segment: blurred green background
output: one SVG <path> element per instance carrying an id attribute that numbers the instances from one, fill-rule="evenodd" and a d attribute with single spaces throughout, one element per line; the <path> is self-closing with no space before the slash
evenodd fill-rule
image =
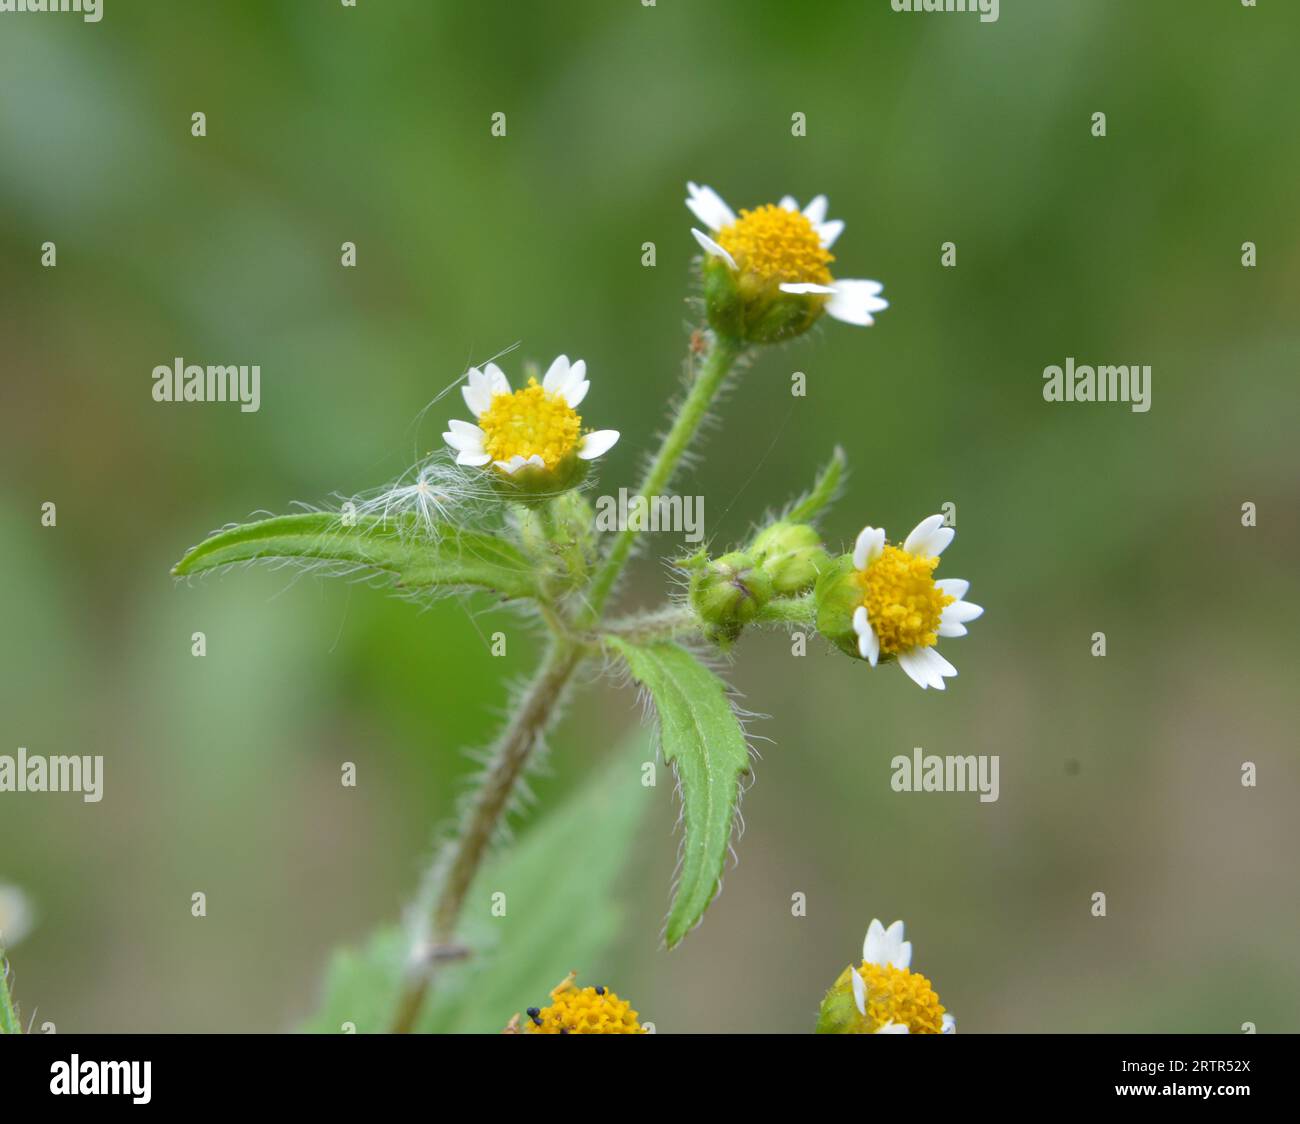
<path id="1" fill-rule="evenodd" d="M 704 924 L 671 954 L 658 948 L 676 846 L 671 784 L 659 784 L 616 892 L 626 911 L 621 934 L 594 963 L 571 964 L 557 940 L 553 970 L 613 985 L 662 1031 L 810 1030 L 821 992 L 857 953 L 868 920 L 905 918 L 916 959 L 965 1031 L 1300 1031 L 1296 697 L 1296 451 L 1300 9 L 1280 2 L 1003 0 L 1000 19 L 892 13 L 887 0 L 785 3 L 744 0 L 478 0 L 107 2 L 102 23 L 39 14 L 0 16 L 0 509 L 5 561 L 0 753 L 103 753 L 106 797 L 0 795 L 0 880 L 25 889 L 39 924 L 12 952 L 19 1001 L 65 1030 L 277 1030 L 313 1011 L 329 951 L 397 918 L 471 765 L 461 751 L 490 738 L 510 679 L 527 673 L 536 653 L 515 618 L 447 601 L 424 613 L 367 588 L 258 570 L 177 586 L 167 570 L 185 548 L 225 522 L 380 484 L 439 441 L 459 395 L 412 419 L 469 365 L 521 341 L 506 369 L 563 352 L 587 359 L 594 383 L 583 421 L 624 433 L 602 465 L 602 490 L 630 486 L 662 423 L 692 326 L 688 178 L 714 185 L 735 207 L 825 191 L 849 228 L 836 246 L 838 274 L 881 279 L 892 307 L 867 331 L 836 324 L 761 356 L 725 406 L 683 491 L 705 495 L 708 533 L 720 547 L 807 483 L 834 443 L 847 447 L 854 476 L 825 530 L 844 544 L 869 520 L 897 535 L 950 500 L 960 533 L 940 572 L 969 578 L 986 617 L 945 649 L 962 673 L 942 696 L 811 645 L 800 661 L 781 634 L 747 636 L 729 676 L 766 721 L 736 864 Z M 533 821 L 564 800 L 639 720 L 632 690 L 582 693 L 555 734 Z M 262 365 L 262 410 L 155 404 L 149 372 L 173 359 Z M 932 753 L 1000 754 L 1002 799 L 892 793 L 889 758 L 919 745 Z M 1065 359 L 1153 366 L 1153 409 L 1043 403 L 1041 369 Z M 628 576 L 625 605 L 655 604 L 679 538 L 659 535 Z M 493 660 L 483 635 L 509 629 L 510 656 Z M 358 762 L 360 787 L 339 786 L 341 761 Z M 342 242 L 358 244 L 359 268 L 339 268 Z M 58 243 L 58 268 L 40 268 L 42 242 Z M 1259 267 L 1241 268 L 1243 241 L 1258 242 Z M 1259 787 L 1241 787 L 1242 761 L 1258 763 Z M 808 374 L 807 398 L 789 396 L 793 370 Z M 43 501 L 58 503 L 57 528 L 39 526 Z M 207 892 L 208 917 L 189 916 L 193 891 Z M 1108 113 L 1108 137 L 1089 135 L 1093 111 Z M 1259 527 L 1240 526 L 1242 502 L 1258 504 Z M 208 657 L 190 657 L 193 631 L 207 633 Z M 958 268 L 938 264 L 946 240 L 958 244 Z M 191 138 L 190 113 L 202 110 L 209 136 Z M 1107 633 L 1109 655 L 1089 656 L 1094 631 Z M 642 242 L 657 243 L 657 268 L 641 267 Z"/>

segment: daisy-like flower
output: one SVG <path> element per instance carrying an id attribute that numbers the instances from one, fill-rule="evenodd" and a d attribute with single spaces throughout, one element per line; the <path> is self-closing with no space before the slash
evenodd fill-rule
<path id="1" fill-rule="evenodd" d="M 546 1034 L 643 1034 L 647 1032 L 638 1021 L 638 1014 L 627 1002 L 603 986 L 577 987 L 575 971 L 551 991 L 551 1004 L 542 1008 L 528 1008 L 522 1027 L 523 1033 Z M 507 1028 L 507 1032 L 518 1033 L 520 1018 L 516 1015 Z"/>
<path id="2" fill-rule="evenodd" d="M 853 628 L 858 638 L 859 654 L 874 667 L 882 655 L 895 657 L 906 674 L 922 688 L 945 689 L 944 678 L 958 675 L 955 667 L 934 648 L 938 638 L 966 635 L 966 623 L 982 615 L 983 607 L 963 600 L 970 582 L 953 578 L 935 580 L 932 575 L 940 555 L 956 535 L 954 530 L 944 526 L 942 515 L 931 515 L 916 526 L 899 548 L 886 543 L 884 530 L 868 526 L 858 535 L 852 559 L 864 590 L 863 603 L 854 610 Z"/>
<path id="3" fill-rule="evenodd" d="M 471 369 L 461 393 L 478 424 L 452 419 L 443 439 L 457 452 L 457 464 L 487 468 L 499 478 L 530 492 L 558 491 L 576 484 L 585 472 L 586 463 L 608 451 L 620 438 L 617 430 L 605 430 L 583 433 L 577 408 L 590 388 L 584 360 L 572 363 L 563 354 L 553 361 L 540 385 L 533 378 L 521 389 L 513 390 L 501 369 L 490 362 L 483 370 Z"/>
<path id="4" fill-rule="evenodd" d="M 706 301 L 714 330 L 755 342 L 773 342 L 805 332 L 824 312 L 851 325 L 873 325 L 873 315 L 889 305 L 880 295 L 884 287 L 877 281 L 834 279 L 829 267 L 836 257 L 829 251 L 845 227 L 842 220 L 827 221 L 827 197 L 820 194 L 801 210 L 793 197 L 787 195 L 777 204 L 765 204 L 736 214 L 712 188 L 689 183 L 686 205 L 709 232 L 692 227 L 692 234 L 705 253 Z"/>
<path id="5" fill-rule="evenodd" d="M 886 543 L 885 530 L 868 526 L 858 535 L 852 555 L 844 558 L 818 582 L 816 594 L 819 629 L 842 648 L 876 666 L 880 661 L 896 660 L 909 677 L 923 688 L 945 689 L 945 678 L 957 675 L 957 669 L 935 649 L 938 639 L 965 636 L 967 623 L 983 614 L 983 608 L 964 599 L 971 583 L 960 579 L 936 579 L 932 576 L 942 552 L 951 542 L 956 532 L 944 525 L 942 515 L 931 515 L 916 526 L 900 547 Z"/>
<path id="6" fill-rule="evenodd" d="M 929 980 L 910 969 L 912 946 L 904 937 L 904 922 L 896 921 L 886 929 L 879 920 L 872 920 L 865 937 L 861 965 L 845 969 L 823 1001 L 817 1029 L 819 1033 L 892 1034 L 925 1033 L 956 1033 L 956 1019 L 943 1008 Z"/>

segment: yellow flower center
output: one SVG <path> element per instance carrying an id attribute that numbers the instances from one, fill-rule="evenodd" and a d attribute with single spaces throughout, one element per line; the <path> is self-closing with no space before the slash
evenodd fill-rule
<path id="1" fill-rule="evenodd" d="M 494 460 L 505 461 L 516 455 L 526 458 L 536 454 L 542 458 L 547 469 L 553 469 L 575 449 L 580 435 L 581 418 L 560 395 L 547 391 L 531 378 L 528 386 L 508 394 L 499 394 L 493 397 L 488 409 L 479 417 L 478 424 L 485 434 L 484 449 Z"/>
<path id="2" fill-rule="evenodd" d="M 921 558 L 895 546 L 885 545 L 881 555 L 870 563 L 861 575 L 869 621 L 877 636 L 882 654 L 895 654 L 911 648 L 935 645 L 943 608 L 955 600 L 936 585 L 932 575 L 939 558 Z"/>
<path id="3" fill-rule="evenodd" d="M 827 266 L 835 257 L 822 245 L 820 237 L 808 218 L 801 213 L 769 203 L 752 210 L 741 210 L 738 220 L 719 232 L 717 241 L 736 261 L 741 270 L 756 274 L 764 281 L 775 283 L 806 283 L 829 284 L 832 278 Z"/>
<path id="4" fill-rule="evenodd" d="M 645 1033 L 638 1021 L 638 1013 L 630 1007 L 629 1003 L 605 988 L 567 986 L 562 985 L 553 992 L 551 1005 L 534 1012 L 531 1008 L 524 1026 L 525 1033 L 548 1034 L 634 1034 Z"/>
<path id="5" fill-rule="evenodd" d="M 873 1033 L 891 1021 L 906 1026 L 911 1034 L 942 1034 L 942 1017 L 945 1011 L 929 980 L 924 975 L 895 967 L 883 967 L 865 962 L 856 970 L 866 985 L 866 1012 L 860 1021 L 860 1033 Z M 849 977 L 851 968 L 845 971 L 839 982 L 851 987 Z"/>

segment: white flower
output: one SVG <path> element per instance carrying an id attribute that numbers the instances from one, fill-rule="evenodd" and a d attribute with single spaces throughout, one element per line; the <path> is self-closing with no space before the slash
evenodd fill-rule
<path id="1" fill-rule="evenodd" d="M 0 949 L 13 947 L 21 941 L 31 930 L 33 923 L 33 911 L 26 895 L 16 886 L 0 884 Z"/>
<path id="2" fill-rule="evenodd" d="M 904 940 L 904 922 L 897 920 L 885 930 L 879 920 L 873 919 L 869 926 L 864 942 L 862 960 L 883 967 L 910 968 L 912 949 L 911 943 Z"/>
<path id="3" fill-rule="evenodd" d="M 967 634 L 966 623 L 981 616 L 983 607 L 963 600 L 971 583 L 960 579 L 935 579 L 931 576 L 939 557 L 956 533 L 945 525 L 942 515 L 931 515 L 916 526 L 901 547 L 887 545 L 884 530 L 868 526 L 858 535 L 852 560 L 865 592 L 863 603 L 855 609 L 852 620 L 860 655 L 874 667 L 882 656 L 895 657 L 906 674 L 922 688 L 945 689 L 944 678 L 957 675 L 957 669 L 934 648 L 938 637 L 958 637 Z"/>
<path id="4" fill-rule="evenodd" d="M 911 972 L 912 944 L 904 939 L 904 923 L 898 919 L 886 929 L 878 919 L 873 919 L 868 927 L 863 946 L 863 967 L 861 972 L 849 968 L 851 984 L 856 1007 L 861 1016 L 868 1018 L 868 986 L 862 974 L 870 971 L 867 966 L 884 970 L 883 977 L 889 981 L 880 993 L 882 1006 L 889 1014 L 873 1033 L 910 1034 L 908 1023 L 894 1019 L 893 1014 L 907 1014 L 908 1006 L 903 997 L 927 992 L 931 1002 L 908 1016 L 918 1020 L 917 1025 L 933 1029 L 933 1011 L 938 999 L 928 981 Z M 939 1032 L 945 1034 L 956 1033 L 956 1017 L 944 1012 L 939 1023 Z M 874 1018 L 883 1017 L 878 1012 Z"/>
<path id="5" fill-rule="evenodd" d="M 873 314 L 889 306 L 880 295 L 884 287 L 877 281 L 834 279 L 826 266 L 835 258 L 829 251 L 844 229 L 843 220 L 826 221 L 827 197 L 819 194 L 801 212 L 794 197 L 785 196 L 778 205 L 766 205 L 737 215 L 711 187 L 689 183 L 686 205 L 710 233 L 692 227 L 693 235 L 706 254 L 723 260 L 735 274 L 752 274 L 767 282 L 777 282 L 780 291 L 792 294 L 817 294 L 826 296 L 825 312 L 843 322 L 863 326 L 874 324 Z"/>
<path id="6" fill-rule="evenodd" d="M 552 472 L 575 457 L 586 462 L 606 453 L 620 438 L 616 430 L 601 430 L 583 434 L 577 408 L 589 391 L 585 361 L 573 362 L 562 354 L 553 361 L 539 386 L 534 379 L 526 387 L 513 391 L 504 373 L 493 363 L 469 371 L 462 395 L 478 424 L 452 419 L 443 439 L 457 452 L 456 463 L 468 466 L 491 466 L 510 477 L 526 467 Z"/>

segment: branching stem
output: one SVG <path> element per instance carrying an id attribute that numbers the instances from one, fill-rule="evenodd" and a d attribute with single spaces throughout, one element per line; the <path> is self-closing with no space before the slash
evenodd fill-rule
<path id="1" fill-rule="evenodd" d="M 552 720 L 573 673 L 589 649 L 571 638 L 567 625 L 548 612 L 546 619 L 552 631 L 551 646 L 492 751 L 487 770 L 461 821 L 433 905 L 433 946 L 410 965 L 392 1030 L 406 1034 L 415 1028 L 429 991 L 441 950 L 452 946 L 466 896 L 500 826 L 531 755 Z M 639 494 L 649 497 L 663 494 L 744 347 L 740 341 L 716 336 L 640 486 Z M 593 629 L 602 618 L 606 602 L 630 556 L 637 531 L 624 528 L 617 536 L 587 591 L 586 603 L 576 622 L 580 629 Z M 548 532 L 555 535 L 550 511 L 541 515 Z"/>

